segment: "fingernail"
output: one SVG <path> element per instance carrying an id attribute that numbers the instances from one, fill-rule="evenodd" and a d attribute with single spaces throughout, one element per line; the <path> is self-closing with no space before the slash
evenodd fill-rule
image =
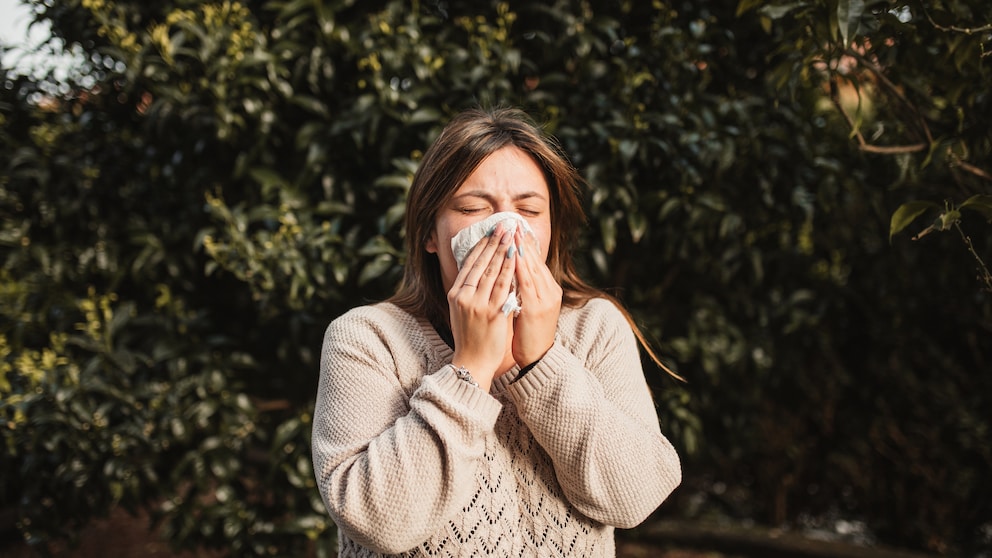
<path id="1" fill-rule="evenodd" d="M 511 245 L 508 250 L 507 253 L 507 259 L 512 259 L 514 256 L 516 251 L 516 247 L 513 245 Z"/>
<path id="2" fill-rule="evenodd" d="M 524 248 L 522 244 L 521 244 L 518 249 L 518 250 L 520 257 L 523 257 L 524 255 Z"/>

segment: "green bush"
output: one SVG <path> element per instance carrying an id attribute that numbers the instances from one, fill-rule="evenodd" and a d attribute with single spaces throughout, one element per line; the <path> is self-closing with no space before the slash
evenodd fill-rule
<path id="1" fill-rule="evenodd" d="M 799 2 L 525 2 L 290 0 L 144 3 L 132 0 L 32 2 L 36 17 L 87 58 L 67 80 L 5 73 L 0 98 L 0 352 L 1 510 L 15 514 L 19 531 L 33 544 L 74 537 L 114 507 L 150 510 L 176 548 L 214 547 L 239 555 L 333 555 L 335 533 L 316 492 L 309 456 L 309 428 L 323 327 L 344 309 L 389 295 L 402 262 L 404 194 L 423 150 L 454 111 L 477 104 L 521 105 L 559 139 L 587 181 L 587 233 L 578 241 L 586 274 L 621 297 L 689 383 L 677 385 L 648 367 L 664 427 L 685 455 L 685 484 L 658 514 L 704 519 L 715 515 L 801 529 L 859 520 L 878 542 L 944 553 L 978 552 L 992 545 L 989 418 L 992 306 L 988 273 L 992 137 L 988 129 L 992 8 L 977 0 L 925 3 L 808 0 Z"/>

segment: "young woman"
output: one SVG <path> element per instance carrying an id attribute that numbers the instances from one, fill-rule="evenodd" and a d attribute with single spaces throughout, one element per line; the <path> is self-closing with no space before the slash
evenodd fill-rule
<path id="1" fill-rule="evenodd" d="M 660 505 L 681 481 L 680 458 L 662 433 L 640 362 L 637 328 L 616 300 L 582 282 L 574 268 L 568 248 L 584 221 L 579 196 L 579 177 L 555 144 L 519 110 L 470 110 L 455 117 L 426 153 L 412 183 L 406 212 L 407 258 L 402 285 L 389 301 L 357 308 L 332 321 L 325 334 L 313 430 L 314 467 L 322 497 L 339 530 L 340 556 L 615 556 L 614 529 L 635 527 Z M 452 239 L 465 228 L 501 211 L 515 213 L 530 226 L 497 225 L 458 262 L 452 250 Z M 511 291 L 518 296 L 520 312 L 503 311 Z"/>

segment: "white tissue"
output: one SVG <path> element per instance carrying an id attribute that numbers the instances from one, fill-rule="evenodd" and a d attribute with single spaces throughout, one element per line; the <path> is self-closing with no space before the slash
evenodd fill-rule
<path id="1" fill-rule="evenodd" d="M 495 229 L 498 224 L 502 222 L 505 231 L 515 232 L 519 225 L 525 232 L 532 232 L 531 227 L 523 217 L 513 212 L 501 212 L 494 214 L 459 231 L 451 240 L 451 248 L 459 269 L 463 266 L 465 258 L 474 246 L 483 238 L 490 235 Z M 502 307 L 504 315 L 520 312 L 521 308 L 515 292 L 515 283 Z M 512 250 L 520 251 L 520 246 L 513 245 Z"/>

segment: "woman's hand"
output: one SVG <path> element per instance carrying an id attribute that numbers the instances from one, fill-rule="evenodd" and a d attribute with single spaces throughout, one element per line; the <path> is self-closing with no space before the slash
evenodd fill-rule
<path id="1" fill-rule="evenodd" d="M 545 262 L 540 259 L 540 248 L 534 235 L 525 233 L 519 227 L 516 234 L 516 244 L 522 247 L 521 253 L 517 255 L 516 270 L 517 295 L 522 308 L 513 325 L 512 357 L 521 368 L 538 361 L 550 348 L 554 341 L 561 308 L 563 290 L 555 280 Z"/>
<path id="2" fill-rule="evenodd" d="M 509 251 L 514 234 L 505 231 L 503 225 L 499 224 L 491 236 L 481 240 L 468 255 L 451 288 L 447 293 L 451 329 L 455 347 L 452 363 L 466 368 L 483 390 L 488 391 L 493 378 L 501 371 L 507 358 L 509 340 L 512 333 L 512 318 L 503 314 L 501 308 L 509 293 L 516 266 L 515 254 Z"/>

